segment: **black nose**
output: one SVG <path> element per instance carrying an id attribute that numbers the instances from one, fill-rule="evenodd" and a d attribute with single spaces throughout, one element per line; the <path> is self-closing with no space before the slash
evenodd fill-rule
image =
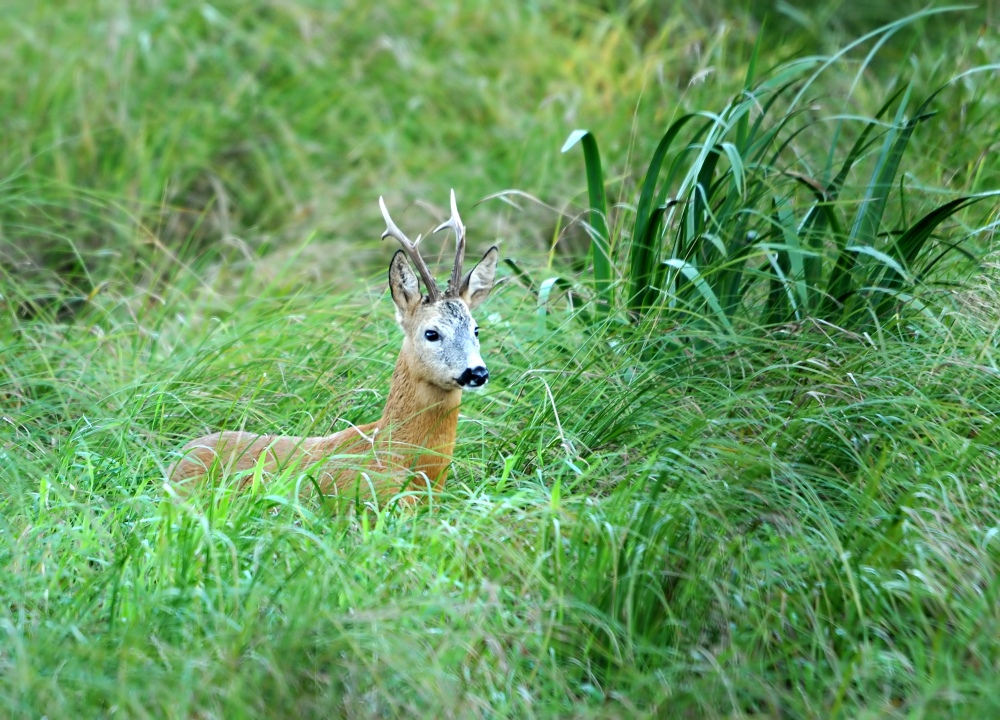
<path id="1" fill-rule="evenodd" d="M 485 366 L 478 366 L 474 368 L 467 368 L 458 379 L 458 383 L 462 386 L 480 387 L 488 382 L 489 372 Z"/>

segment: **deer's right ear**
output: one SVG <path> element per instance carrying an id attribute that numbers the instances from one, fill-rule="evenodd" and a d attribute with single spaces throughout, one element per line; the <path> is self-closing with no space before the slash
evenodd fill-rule
<path id="1" fill-rule="evenodd" d="M 389 273 L 389 286 L 393 300 L 400 314 L 404 315 L 410 312 L 419 305 L 421 298 L 418 281 L 416 276 L 411 269 L 406 259 L 404 251 L 398 250 L 394 255 L 390 264 Z"/>
<path id="2" fill-rule="evenodd" d="M 494 245 L 486 253 L 482 259 L 463 279 L 460 291 L 460 296 L 466 303 L 473 310 L 487 298 L 495 284 L 495 278 L 498 260 L 498 248 Z"/>

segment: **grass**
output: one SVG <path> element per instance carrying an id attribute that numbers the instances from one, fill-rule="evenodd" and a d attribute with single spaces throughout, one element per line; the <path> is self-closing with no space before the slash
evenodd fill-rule
<path id="1" fill-rule="evenodd" d="M 905 306 L 860 328 L 810 317 L 764 329 L 751 312 L 733 315 L 730 330 L 657 312 L 628 322 L 620 305 L 567 310 L 559 292 L 586 285 L 586 189 L 580 156 L 558 153 L 570 130 L 583 126 L 600 138 L 614 242 L 627 243 L 631 201 L 663 130 L 686 111 L 723 109 L 742 88 L 756 36 L 738 7 L 586 3 L 499 8 L 496 4 L 339 6 L 292 1 L 252 4 L 82 2 L 58 7 L 16 2 L 0 32 L 3 47 L 0 217 L 0 712 L 6 716 L 243 717 L 992 717 L 1000 707 L 1000 551 L 997 323 L 993 201 L 967 207 L 936 229 L 934 242 L 958 242 L 985 262 L 945 264 L 935 286 L 921 288 L 926 313 Z M 399 340 L 384 282 L 376 200 L 442 202 L 455 185 L 474 249 L 497 238 L 523 277 L 503 285 L 477 314 L 492 382 L 463 403 L 459 443 L 447 491 L 419 510 L 336 511 L 296 492 L 294 474 L 254 493 L 208 492 L 182 500 L 163 493 L 164 471 L 183 438 L 222 428 L 322 434 L 379 416 Z M 998 39 L 971 17 L 946 39 L 927 21 L 903 28 L 858 77 L 868 45 L 834 64 L 818 83 L 793 151 L 807 165 L 831 148 L 830 106 L 869 119 L 907 79 L 916 99 L 986 62 Z M 997 188 L 995 95 L 983 71 L 950 83 L 912 138 L 883 221 L 890 231 L 955 197 Z M 821 41 L 843 47 L 858 35 L 821 39 L 787 19 L 782 33 L 760 50 L 761 72 Z M 623 247 L 608 270 L 613 293 L 625 304 L 629 258 Z M 474 199 L 515 186 L 570 217 L 516 196 L 472 208 Z M 414 203 L 397 221 L 418 230 L 444 215 Z M 846 185 L 863 189 L 876 154 Z M 750 292 L 742 302 L 760 311 L 768 296 Z"/>

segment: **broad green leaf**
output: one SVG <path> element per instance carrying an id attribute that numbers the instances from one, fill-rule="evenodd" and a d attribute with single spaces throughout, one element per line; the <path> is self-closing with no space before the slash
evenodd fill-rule
<path id="1" fill-rule="evenodd" d="M 658 261 L 658 247 L 659 239 L 655 233 L 657 212 L 653 210 L 653 205 L 657 181 L 666 155 L 681 129 L 697 115 L 687 114 L 673 123 L 658 144 L 648 168 L 640 193 L 632 239 L 630 277 L 631 281 L 629 307 L 633 312 L 640 312 L 650 304 L 649 300 L 652 291 L 651 284 Z"/>
<path id="2" fill-rule="evenodd" d="M 862 246 L 852 245 L 844 249 L 848 252 L 865 255 L 873 258 L 894 271 L 909 284 L 913 283 L 914 279 L 910 273 L 895 259 L 886 253 L 878 250 L 870 246 Z"/>
<path id="3" fill-rule="evenodd" d="M 603 173 L 598 146 L 594 135 L 586 130 L 577 129 L 571 133 L 561 149 L 564 154 L 578 143 L 582 145 L 584 155 L 590 207 L 589 212 L 589 232 L 591 239 L 592 256 L 594 272 L 594 287 L 597 295 L 599 312 L 608 313 L 612 303 L 612 275 L 610 253 L 610 234 L 607 223 L 607 207 Z"/>

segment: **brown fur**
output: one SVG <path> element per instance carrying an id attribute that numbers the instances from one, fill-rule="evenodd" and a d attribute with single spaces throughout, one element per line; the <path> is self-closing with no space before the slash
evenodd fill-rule
<path id="1" fill-rule="evenodd" d="M 320 463 L 325 464 L 317 477 L 321 490 L 326 494 L 342 492 L 353 487 L 359 476 L 356 469 L 344 467 L 345 462 L 329 459 L 334 455 L 371 455 L 370 468 L 377 471 L 406 470 L 424 474 L 434 491 L 443 487 L 456 441 L 458 412 L 462 393 L 461 389 L 445 390 L 420 379 L 414 369 L 405 344 L 394 369 L 390 390 L 382 417 L 376 422 L 350 428 L 331 435 L 308 437 L 265 435 L 236 431 L 216 433 L 192 440 L 181 449 L 184 457 L 169 470 L 169 481 L 181 486 L 203 476 L 217 461 L 219 467 L 229 472 L 254 469 L 263 456 L 263 472 L 272 473 L 293 464 L 301 471 Z M 243 480 L 243 486 L 250 481 L 248 477 Z"/>

